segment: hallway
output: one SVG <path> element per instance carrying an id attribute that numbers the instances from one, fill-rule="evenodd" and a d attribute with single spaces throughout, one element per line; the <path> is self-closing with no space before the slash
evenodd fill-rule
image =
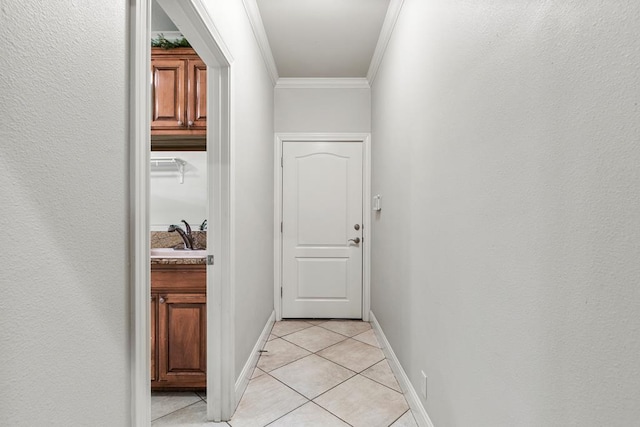
<path id="1" fill-rule="evenodd" d="M 205 393 L 183 392 L 154 393 L 152 397 L 152 426 L 182 426 L 229 425 L 233 427 L 292 426 L 316 426 L 409 427 L 417 425 L 369 323 L 357 321 L 333 320 L 292 320 L 276 322 L 249 384 L 231 421 L 217 424 L 206 422 L 206 397 Z"/>

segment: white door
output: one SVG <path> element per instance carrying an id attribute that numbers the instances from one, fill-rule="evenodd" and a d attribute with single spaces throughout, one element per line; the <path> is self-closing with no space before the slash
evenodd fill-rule
<path id="1" fill-rule="evenodd" d="M 362 275 L 363 199 L 362 142 L 294 142 L 284 141 L 283 146 L 283 179 L 282 318 L 362 318 Z"/>

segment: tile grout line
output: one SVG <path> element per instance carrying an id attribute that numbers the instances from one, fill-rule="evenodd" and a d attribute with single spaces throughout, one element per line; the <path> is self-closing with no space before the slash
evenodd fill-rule
<path id="1" fill-rule="evenodd" d="M 314 353 L 316 353 L 310 350 L 305 348 L 300 345 L 288 340 L 284 337 L 282 337 L 280 338 L 290 343 L 306 350 L 307 351 Z M 327 348 L 333 345 L 335 345 L 348 339 L 350 338 L 342 336 L 344 337 L 342 340 L 330 345 L 326 347 L 325 348 Z M 322 349 L 316 351 L 316 352 L 319 351 L 323 350 L 324 348 Z M 294 333 L 290 334 L 288 335 L 294 335 L 292 334 Z"/>
<path id="2" fill-rule="evenodd" d="M 314 401 L 316 399 L 324 394 L 360 374 L 359 373 L 317 354 L 318 352 L 337 344 L 337 343 L 328 346 L 315 352 L 310 352 L 310 354 L 290 362 L 282 366 L 264 373 L 284 385 L 307 400 L 305 403 L 292 410 L 268 424 L 270 424 L 274 422 L 310 402 L 316 405 L 329 413 L 347 424 L 347 425 L 352 426 L 352 425 L 321 405 Z M 289 365 L 295 362 L 303 359 L 312 355 L 315 355 L 346 370 L 355 374 L 331 387 L 312 399 L 309 399 L 287 384 L 270 374 L 271 372 Z M 307 351 L 310 351 L 294 343 L 290 343 Z M 345 336 L 345 339 L 339 342 L 344 342 L 345 340 L 351 338 Z M 285 341 L 289 342 L 286 338 Z"/>
<path id="3" fill-rule="evenodd" d="M 360 371 L 356 371 L 341 364 L 327 358 L 322 355 L 314 353 L 315 354 L 319 357 L 320 357 L 333 363 L 344 368 L 356 373 L 356 374 L 360 374 L 366 370 L 374 366 L 379 363 L 383 360 L 387 360 L 385 357 L 364 368 L 364 369 Z M 394 377 L 395 379 L 395 374 Z"/>
<path id="4" fill-rule="evenodd" d="M 305 399 L 305 402 L 289 411 L 272 421 L 264 425 L 266 426 L 273 423 L 274 422 L 281 418 L 298 409 L 308 403 L 312 401 L 306 397 L 299 392 L 277 378 L 269 374 L 270 373 L 265 373 L 265 375 L 267 375 L 273 379 L 280 383 Z"/>
<path id="5" fill-rule="evenodd" d="M 285 337 L 311 328 L 307 328 L 299 331 L 297 331 L 282 337 L 281 338 L 290 343 L 295 345 L 308 351 L 312 351 L 310 350 L 305 348 L 300 345 L 299 345 L 294 342 L 287 340 Z M 343 339 L 326 347 L 325 348 L 327 348 L 331 346 L 339 343 L 345 341 L 345 340 L 351 338 L 333 331 L 332 331 L 322 328 L 327 331 L 332 332 L 343 337 Z M 322 349 L 315 351 L 320 351 L 324 349 L 324 348 Z"/>
<path id="6" fill-rule="evenodd" d="M 404 393 L 390 387 L 374 379 L 370 378 L 366 376 L 361 373 L 357 374 L 360 375 L 364 376 L 363 377 L 368 379 L 374 382 L 391 390 L 403 396 L 404 398 Z M 405 399 L 406 401 L 406 398 Z"/>
<path id="7" fill-rule="evenodd" d="M 289 365 L 299 360 L 301 360 L 315 353 L 311 353 L 307 355 L 305 355 L 297 359 L 291 360 L 293 361 L 288 362 L 281 366 L 274 368 L 269 371 L 263 370 L 265 369 L 260 368 L 265 374 L 269 374 L 271 372 L 281 368 Z M 305 351 L 309 351 L 307 350 L 305 349 Z"/>
<path id="8" fill-rule="evenodd" d="M 299 358 L 286 363 L 283 365 L 273 369 L 269 371 L 266 371 L 256 365 L 256 367 L 260 369 L 267 374 L 276 370 L 282 368 L 312 355 L 316 355 L 343 368 L 348 370 L 357 374 L 361 372 L 355 371 L 341 364 L 327 358 L 317 353 L 322 351 L 346 341 L 349 337 L 346 338 L 346 339 L 334 344 L 332 344 L 315 352 L 311 352 L 311 351 L 294 343 L 285 340 L 286 342 L 291 344 L 297 347 L 310 353 Z M 383 356 L 383 359 L 379 360 L 363 369 L 363 371 L 386 359 Z M 371 346 L 380 350 L 382 349 L 375 347 Z M 355 340 L 353 341 L 360 342 Z"/>
<path id="9" fill-rule="evenodd" d="M 286 334 L 281 336 L 276 335 L 271 332 L 269 333 L 279 338 L 284 338 L 284 337 L 310 328 L 315 326 L 323 328 L 327 331 L 335 333 L 343 336 L 347 338 L 356 339 L 353 337 L 360 335 L 374 329 L 371 327 L 371 322 L 367 322 L 361 321 L 362 323 L 366 323 L 369 325 L 369 329 L 357 333 L 353 335 L 347 335 L 343 333 L 327 328 L 322 325 L 331 321 L 342 321 L 339 319 L 331 319 L 320 324 L 316 325 L 308 323 L 312 326 L 292 332 Z M 278 322 L 275 322 L 271 330 L 273 330 Z M 346 322 L 353 321 L 355 322 L 355 320 L 342 320 Z M 370 344 L 357 340 L 355 340 L 363 343 L 371 346 Z M 379 346 L 375 348 L 380 348 Z M 304 321 L 302 322 L 309 323 Z"/>
<path id="10" fill-rule="evenodd" d="M 168 416 L 182 410 L 192 406 L 201 402 L 203 400 L 199 400 L 176 410 L 157 418 L 152 420 L 152 423 Z"/>
<path id="11" fill-rule="evenodd" d="M 356 373 L 354 376 L 350 377 L 338 384 L 328 389 L 310 401 L 331 414 L 338 418 L 342 421 L 351 426 L 351 424 L 341 418 L 336 414 L 332 412 L 327 408 L 321 405 L 314 400 L 320 397 L 339 386 L 356 377 L 361 376 L 389 389 L 401 395 L 406 403 L 406 398 L 403 393 L 398 393 L 397 390 L 394 390 L 376 381 L 364 376 L 360 373 Z M 411 411 L 410 407 L 397 418 L 392 421 L 387 427 L 390 427 L 402 417 L 407 412 Z"/>
<path id="12" fill-rule="evenodd" d="M 360 372 L 359 374 L 368 379 L 388 388 L 400 394 L 404 397 L 405 393 L 397 390 L 372 378 L 363 375 L 363 372 L 380 363 L 383 361 L 389 361 L 388 360 L 385 356 L 385 358 L 371 366 Z M 399 387 L 400 388 L 401 388 L 399 384 L 398 380 L 393 373 L 393 371 L 391 371 L 391 372 Z M 405 399 L 406 401 L 406 396 Z"/>
<path id="13" fill-rule="evenodd" d="M 305 321 L 302 321 L 310 326 L 291 332 L 287 333 L 281 336 L 276 335 L 273 333 L 273 329 L 276 327 L 279 322 L 283 322 L 281 321 L 278 322 L 274 322 L 274 326 L 273 324 L 271 331 L 270 329 L 270 334 L 275 336 L 279 338 L 281 338 L 285 336 L 290 335 L 297 332 L 308 329 L 311 327 L 316 326 L 312 324 Z"/>
<path id="14" fill-rule="evenodd" d="M 406 413 L 411 411 L 410 407 L 409 409 L 408 409 L 400 415 L 400 416 L 390 423 L 388 427 L 392 427 L 394 423 L 395 423 L 406 414 Z"/>
<path id="15" fill-rule="evenodd" d="M 305 405 L 311 402 L 311 401 L 307 399 L 308 400 L 299 406 L 289 411 L 272 421 L 268 423 L 263 426 L 264 427 L 268 426 L 274 423 L 284 417 L 295 411 Z"/>
<path id="16" fill-rule="evenodd" d="M 406 398 L 403 393 L 396 390 L 376 380 L 363 375 L 363 372 L 384 361 L 388 364 L 388 359 L 385 357 L 359 371 L 355 371 L 341 364 L 322 356 L 317 353 L 342 343 L 350 339 L 354 341 L 382 351 L 382 347 L 373 345 L 354 338 L 373 329 L 371 328 L 351 336 L 338 332 L 322 326 L 323 324 L 314 324 L 303 321 L 310 326 L 279 336 L 270 331 L 271 335 L 303 350 L 310 353 L 269 371 L 256 366 L 260 370 L 270 377 L 304 398 L 305 402 L 265 425 L 265 426 L 273 424 L 278 420 L 297 410 L 306 404 L 311 403 L 326 411 L 348 425 L 352 425 L 315 401 L 315 400 L 348 381 L 358 376 L 358 375 L 401 395 L 406 403 Z M 315 355 L 354 374 L 337 384 L 311 399 L 303 395 L 292 387 L 270 374 L 278 370 L 310 356 Z M 345 338 L 316 351 L 312 351 L 285 338 L 290 335 L 310 329 L 315 326 L 319 327 L 325 330 L 341 336 Z M 389 424 L 389 426 L 396 422 L 408 412 L 410 412 L 410 408 Z M 397 379 L 394 374 L 393 377 L 397 383 Z M 257 377 L 250 380 L 257 379 Z"/>
<path id="17" fill-rule="evenodd" d="M 367 330 L 352 336 L 347 336 L 343 334 L 327 328 L 322 328 L 328 331 L 333 332 L 346 337 L 346 338 L 336 343 L 330 345 L 324 348 L 311 353 L 325 360 L 343 368 L 351 372 L 354 372 L 354 375 L 337 384 L 310 400 L 313 403 L 335 416 L 342 421 L 349 425 L 352 425 L 315 401 L 316 399 L 348 381 L 360 375 L 362 377 L 372 381 L 392 391 L 401 395 L 406 403 L 406 398 L 403 393 L 364 375 L 363 372 L 378 364 L 383 361 L 388 362 L 386 357 L 378 361 L 358 372 L 351 369 L 335 361 L 329 359 L 317 353 L 344 342 L 349 339 L 353 340 L 379 350 L 382 351 L 381 347 L 372 345 L 368 343 L 355 339 L 354 337 L 362 334 L 373 329 Z M 408 411 L 406 411 L 393 421 L 388 425 L 390 426 L 403 416 Z M 291 343 L 303 349 L 305 349 L 295 343 Z M 309 355 L 302 358 L 296 360 L 301 360 L 311 355 Z M 393 375 L 393 376 L 397 383 L 397 378 Z M 284 338 L 286 342 L 291 342 Z M 316 326 L 323 327 L 319 325 L 313 325 Z M 281 368 L 276 368 L 275 370 Z"/>
<path id="18" fill-rule="evenodd" d="M 367 331 L 372 329 L 372 327 L 366 330 L 356 334 L 352 336 L 346 335 L 343 333 L 335 331 L 325 327 L 321 326 L 323 324 L 319 325 L 315 325 L 321 327 L 326 330 L 342 335 L 347 337 L 348 338 L 353 338 L 353 337 L 361 334 L 367 332 Z M 366 323 L 370 324 L 370 322 L 363 322 Z"/>
<path id="19" fill-rule="evenodd" d="M 339 416 L 336 414 L 335 414 L 326 408 L 313 401 L 310 402 L 313 404 L 324 410 L 330 414 L 334 416 L 349 426 L 353 427 L 353 424 L 350 423 L 343 419 Z"/>

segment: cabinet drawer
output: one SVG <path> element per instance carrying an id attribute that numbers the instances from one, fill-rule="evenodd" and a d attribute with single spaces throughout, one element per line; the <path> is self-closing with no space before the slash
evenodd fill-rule
<path id="1" fill-rule="evenodd" d="M 157 265 L 153 264 L 151 268 L 151 284 L 152 292 L 159 292 L 163 291 L 170 292 L 182 292 L 186 291 L 193 292 L 206 292 L 206 265 Z"/>

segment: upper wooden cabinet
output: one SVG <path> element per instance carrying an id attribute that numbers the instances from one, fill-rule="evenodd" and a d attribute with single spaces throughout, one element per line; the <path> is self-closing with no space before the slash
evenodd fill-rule
<path id="1" fill-rule="evenodd" d="M 179 48 L 168 50 L 157 48 L 152 48 L 152 59 L 151 63 L 152 79 L 152 109 L 151 128 L 152 150 L 206 150 L 206 132 L 207 110 L 206 94 L 207 90 L 206 66 L 192 48 Z"/>

